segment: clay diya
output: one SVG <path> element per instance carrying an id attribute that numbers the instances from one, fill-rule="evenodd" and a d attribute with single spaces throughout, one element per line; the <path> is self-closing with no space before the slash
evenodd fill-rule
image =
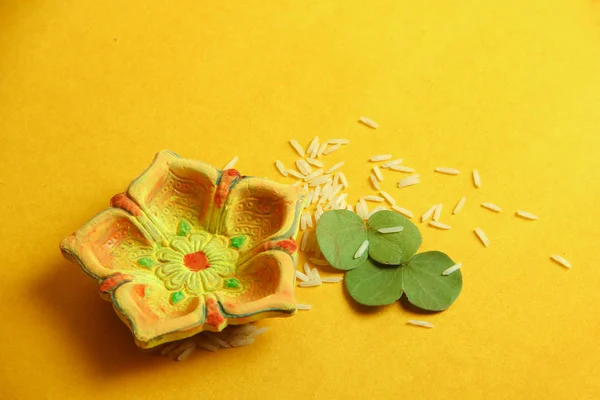
<path id="1" fill-rule="evenodd" d="M 219 332 L 229 325 L 243 324 L 268 317 L 289 316 L 295 314 L 294 280 L 297 245 L 295 240 L 300 214 L 304 205 L 304 192 L 301 188 L 282 184 L 256 177 L 241 176 L 236 169 L 221 170 L 200 161 L 184 159 L 169 151 L 161 151 L 148 169 L 130 184 L 126 191 L 111 198 L 111 207 L 101 212 L 60 243 L 61 250 L 66 258 L 75 262 L 88 274 L 98 280 L 101 297 L 111 302 L 115 311 L 132 332 L 139 347 L 148 348 L 192 336 L 205 330 Z"/>

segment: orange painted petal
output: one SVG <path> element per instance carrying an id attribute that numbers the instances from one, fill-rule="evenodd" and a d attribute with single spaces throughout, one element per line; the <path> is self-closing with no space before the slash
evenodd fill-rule
<path id="1" fill-rule="evenodd" d="M 169 151 L 160 151 L 149 168 L 139 177 L 132 182 L 127 191 L 127 195 L 135 201 L 158 228 L 167 236 L 176 233 L 180 220 L 184 217 L 194 228 L 206 228 L 210 222 L 213 208 L 212 204 L 220 174 L 219 170 L 203 162 L 184 159 Z"/>
<path id="2" fill-rule="evenodd" d="M 240 249 L 243 254 L 256 246 L 270 240 L 283 240 L 295 236 L 298 230 L 299 216 L 303 206 L 304 192 L 302 188 L 253 177 L 245 177 L 235 182 L 229 193 L 220 225 L 220 233 L 230 237 L 245 236 L 245 240 Z"/>
<path id="3" fill-rule="evenodd" d="M 239 266 L 236 277 L 241 281 L 245 291 L 237 296 L 230 296 L 224 291 L 216 292 L 218 299 L 231 323 L 238 324 L 273 316 L 285 316 L 293 314 L 296 309 L 296 302 L 294 294 L 295 269 L 292 257 L 283 251 L 272 250 L 258 254 L 245 263 Z"/>
<path id="4" fill-rule="evenodd" d="M 98 279 L 105 278 L 118 272 L 125 273 L 142 274 L 150 272 L 136 263 L 142 254 L 151 254 L 154 244 L 147 233 L 135 218 L 130 214 L 118 208 L 112 208 L 104 211 L 94 217 L 78 230 L 62 241 L 60 247 L 66 258 L 74 260 L 90 275 Z"/>
<path id="5" fill-rule="evenodd" d="M 205 302 L 203 297 L 190 296 L 185 298 L 176 304 L 170 302 L 171 291 L 166 290 L 161 284 L 154 284 L 149 280 L 139 280 L 119 285 L 113 293 L 112 298 L 116 310 L 124 322 L 128 325 L 135 337 L 137 345 L 146 349 L 163 343 L 186 338 L 201 332 L 206 318 L 205 311 Z"/>

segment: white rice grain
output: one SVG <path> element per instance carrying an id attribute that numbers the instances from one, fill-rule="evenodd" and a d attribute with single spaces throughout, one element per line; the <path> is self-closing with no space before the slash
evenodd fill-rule
<path id="1" fill-rule="evenodd" d="M 190 347 L 183 351 L 176 359 L 178 361 L 183 361 L 189 357 L 192 352 L 196 349 L 196 345 L 192 346 L 194 347 Z M 224 168 L 227 169 L 229 168 Z"/>
<path id="2" fill-rule="evenodd" d="M 224 348 L 230 348 L 231 346 L 224 340 L 220 338 L 218 334 L 214 333 L 215 332 L 204 331 L 203 334 L 205 336 L 215 344 Z"/>
<path id="3" fill-rule="evenodd" d="M 392 158 L 392 154 L 382 154 L 378 155 L 375 155 L 371 157 L 370 157 L 369 161 L 372 162 L 379 162 L 391 159 Z"/>
<path id="4" fill-rule="evenodd" d="M 559 264 L 567 268 L 572 268 L 571 264 L 566 259 L 559 255 L 552 255 L 551 258 L 553 260 Z"/>
<path id="5" fill-rule="evenodd" d="M 317 136 L 313 138 L 313 139 L 310 143 L 306 151 L 306 154 L 311 154 L 316 148 L 318 151 L 319 144 L 319 140 L 318 136 Z"/>
<path id="6" fill-rule="evenodd" d="M 370 176 L 370 180 L 374 188 L 375 189 L 379 191 L 381 188 L 379 182 L 375 176 L 376 175 L 372 174 Z"/>
<path id="7" fill-rule="evenodd" d="M 360 122 L 374 129 L 377 129 L 379 126 L 376 122 L 366 117 L 362 116 L 359 119 Z"/>
<path id="8" fill-rule="evenodd" d="M 374 166 L 373 169 L 373 171 L 375 175 L 378 180 L 378 181 L 383 182 L 384 180 L 383 174 L 382 173 L 379 167 L 380 166 Z"/>
<path id="9" fill-rule="evenodd" d="M 369 244 L 369 240 L 365 240 L 359 247 L 355 253 L 354 255 L 354 259 L 360 258 L 365 252 L 368 248 Z"/>
<path id="10" fill-rule="evenodd" d="M 314 188 L 314 193 L 311 204 L 315 204 L 318 200 L 320 195 L 321 187 L 320 185 L 316 185 L 315 190 Z"/>
<path id="11" fill-rule="evenodd" d="M 296 278 L 302 280 L 300 281 L 306 282 L 310 280 L 310 278 L 305 274 L 299 271 L 295 271 L 296 277 Z"/>
<path id="12" fill-rule="evenodd" d="M 434 326 L 431 322 L 420 320 L 407 320 L 408 324 L 426 328 L 433 328 Z"/>
<path id="13" fill-rule="evenodd" d="M 290 169 L 288 169 L 287 172 L 292 176 L 300 179 L 304 179 L 304 175 L 294 170 Z"/>
<path id="14" fill-rule="evenodd" d="M 380 206 L 377 207 L 369 212 L 367 216 L 367 218 L 369 218 L 374 214 L 380 211 L 385 210 L 386 210 L 386 207 Z"/>
<path id="15" fill-rule="evenodd" d="M 308 228 L 313 228 L 313 224 L 312 215 L 310 212 L 306 212 L 306 220 Z"/>
<path id="16" fill-rule="evenodd" d="M 199 341 L 196 341 L 196 346 L 203 349 L 211 352 L 215 352 L 218 351 L 218 347 L 214 345 L 201 340 L 197 340 Z M 230 342 L 231 345 L 233 346 L 234 345 Z"/>
<path id="17" fill-rule="evenodd" d="M 379 192 L 384 199 L 392 206 L 396 204 L 396 200 L 388 193 L 382 190 L 379 191 L 381 192 Z"/>
<path id="18" fill-rule="evenodd" d="M 532 220 L 537 220 L 538 218 L 537 216 L 533 214 L 526 211 L 520 210 L 518 210 L 516 214 L 518 216 L 525 219 Z"/>
<path id="19" fill-rule="evenodd" d="M 322 278 L 322 282 L 325 283 L 337 283 L 343 281 L 343 277 L 324 277 L 326 278 Z"/>
<path id="20" fill-rule="evenodd" d="M 300 287 L 314 287 L 319 286 L 323 283 L 321 281 L 311 280 L 312 281 L 305 282 L 301 282 L 297 285 Z"/>
<path id="21" fill-rule="evenodd" d="M 341 145 L 337 144 L 325 149 L 323 152 L 323 155 L 327 155 L 339 149 L 340 149 Z"/>
<path id="22" fill-rule="evenodd" d="M 423 222 L 431 218 L 433 214 L 437 208 L 437 205 L 434 205 L 428 209 L 421 217 L 421 222 Z"/>
<path id="23" fill-rule="evenodd" d="M 398 187 L 401 188 L 411 186 L 419 183 L 420 182 L 419 177 L 415 175 L 411 175 L 411 176 L 401 179 L 398 183 Z"/>
<path id="24" fill-rule="evenodd" d="M 347 204 L 346 209 L 349 211 L 354 212 L 354 208 L 351 204 Z"/>
<path id="25" fill-rule="evenodd" d="M 295 140 L 293 139 L 289 141 L 290 145 L 294 148 L 300 157 L 304 157 L 305 155 L 305 153 L 303 147 Z"/>
<path id="26" fill-rule="evenodd" d="M 397 205 L 392 205 L 392 209 L 403 215 L 408 218 L 413 218 L 414 215 L 413 214 L 411 211 L 401 207 Z"/>
<path id="27" fill-rule="evenodd" d="M 402 226 L 396 226 L 394 227 L 381 228 L 377 231 L 384 234 L 391 233 L 396 233 L 400 232 L 404 230 L 404 227 Z"/>
<path id="28" fill-rule="evenodd" d="M 312 268 L 313 279 L 318 282 L 321 283 L 322 281 L 319 272 L 317 268 Z"/>
<path id="29" fill-rule="evenodd" d="M 312 158 L 308 158 L 306 161 L 310 164 L 318 168 L 322 168 L 324 167 L 324 163 L 316 159 Z"/>
<path id="30" fill-rule="evenodd" d="M 474 185 L 476 188 L 480 188 L 481 186 L 481 179 L 478 170 L 473 170 L 472 173 L 473 181 Z"/>
<path id="31" fill-rule="evenodd" d="M 289 175 L 287 170 L 284 165 L 280 160 L 276 160 L 275 164 L 276 166 L 276 167 L 281 174 L 286 177 Z"/>
<path id="32" fill-rule="evenodd" d="M 303 234 L 303 237 L 301 243 L 301 251 L 305 251 L 307 243 L 310 233 L 309 231 L 305 231 Z"/>
<path id="33" fill-rule="evenodd" d="M 312 280 L 314 279 L 312 271 L 308 263 L 305 262 L 303 268 L 306 276 L 308 276 L 310 280 Z"/>
<path id="34" fill-rule="evenodd" d="M 459 212 L 460 212 L 464 205 L 466 201 L 466 197 L 462 197 L 456 205 L 453 211 L 453 215 L 455 215 Z"/>
<path id="35" fill-rule="evenodd" d="M 347 189 L 349 185 L 348 181 L 344 173 L 343 172 L 339 172 L 339 178 L 345 190 L 346 189 Z"/>
<path id="36" fill-rule="evenodd" d="M 452 175 L 459 175 L 460 173 L 461 172 L 457 169 L 445 167 L 437 167 L 436 169 L 435 167 L 435 172 L 438 172 L 443 174 Z"/>
<path id="37" fill-rule="evenodd" d="M 430 220 L 432 221 L 429 221 L 429 225 L 438 229 L 445 230 L 450 230 L 451 228 L 451 226 L 434 220 Z"/>
<path id="38" fill-rule="evenodd" d="M 374 202 L 383 202 L 384 200 L 384 198 L 379 196 L 369 195 L 363 197 L 364 200 Z"/>
<path id="39" fill-rule="evenodd" d="M 341 161 L 335 164 L 324 172 L 327 174 L 328 174 L 332 173 L 344 165 L 344 161 Z"/>
<path id="40" fill-rule="evenodd" d="M 246 346 L 251 344 L 254 343 L 255 339 L 253 338 L 248 338 L 246 339 L 236 339 L 231 341 L 230 343 L 232 347 L 237 347 Z"/>
<path id="41" fill-rule="evenodd" d="M 322 259 L 314 258 L 309 258 L 309 261 L 315 265 L 326 266 L 330 265 L 328 261 Z"/>
<path id="42" fill-rule="evenodd" d="M 438 221 L 441 215 L 443 204 L 441 203 L 437 205 L 432 218 L 434 222 L 435 221 Z"/>
<path id="43" fill-rule="evenodd" d="M 441 275 L 446 276 L 450 275 L 462 267 L 462 263 L 458 263 L 454 265 L 443 271 Z"/>
<path id="44" fill-rule="evenodd" d="M 331 139 L 327 141 L 328 143 L 333 144 L 339 144 L 343 145 L 348 144 L 351 142 L 347 139 L 343 138 L 337 138 L 335 139 Z"/>
<path id="45" fill-rule="evenodd" d="M 300 159 L 296 160 L 296 165 L 299 171 L 304 175 L 308 175 L 312 173 L 312 169 L 308 163 L 303 159 Z"/>
<path id="46" fill-rule="evenodd" d="M 493 203 L 487 202 L 485 202 L 481 204 L 481 206 L 492 211 L 497 212 L 497 213 L 502 212 L 502 209 L 500 207 Z"/>
<path id="47" fill-rule="evenodd" d="M 310 304 L 300 304 L 300 303 L 296 305 L 296 308 L 299 310 L 311 310 L 313 306 Z"/>
<path id="48" fill-rule="evenodd" d="M 317 186 L 327 182 L 331 177 L 328 175 L 320 175 L 310 180 L 309 185 L 312 186 Z M 317 171 L 321 171 L 322 173 L 322 169 Z"/>
<path id="49" fill-rule="evenodd" d="M 320 145 L 316 155 L 316 157 L 319 157 L 323 154 L 329 143 L 325 142 Z M 316 158 L 315 157 L 311 157 L 314 158 Z"/>
<path id="50" fill-rule="evenodd" d="M 481 228 L 476 228 L 475 231 L 476 234 L 479 239 L 485 247 L 488 247 L 490 243 L 488 238 L 487 236 Z"/>
<path id="51" fill-rule="evenodd" d="M 389 167 L 391 170 L 396 171 L 408 173 L 411 173 L 415 171 L 415 169 L 413 168 L 401 165 L 393 165 Z"/>
<path id="52" fill-rule="evenodd" d="M 319 169 L 310 173 L 304 177 L 305 182 L 306 181 L 310 181 L 314 179 L 323 175 L 323 169 Z"/>
<path id="53" fill-rule="evenodd" d="M 395 160 L 389 161 L 382 164 L 381 167 L 384 168 L 389 168 L 396 165 L 401 164 L 403 161 L 403 159 L 397 159 Z"/>
<path id="54" fill-rule="evenodd" d="M 227 163 L 223 169 L 223 170 L 227 170 L 233 168 L 239 159 L 239 157 L 237 156 L 235 156 Z"/>

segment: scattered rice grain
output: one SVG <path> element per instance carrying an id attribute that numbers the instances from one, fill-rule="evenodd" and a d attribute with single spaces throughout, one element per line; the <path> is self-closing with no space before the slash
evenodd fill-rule
<path id="1" fill-rule="evenodd" d="M 401 164 L 403 161 L 403 159 L 398 159 L 390 161 L 389 161 L 382 164 L 381 167 L 384 168 L 389 168 L 395 165 Z"/>
<path id="2" fill-rule="evenodd" d="M 314 179 L 323 175 L 323 169 L 319 169 L 310 173 L 304 177 L 305 182 L 306 181 L 310 181 Z"/>
<path id="3" fill-rule="evenodd" d="M 493 203 L 487 202 L 485 202 L 480 205 L 485 208 L 498 213 L 502 211 L 502 210 L 500 207 Z"/>
<path id="4" fill-rule="evenodd" d="M 278 170 L 282 175 L 287 177 L 289 175 L 287 170 L 284 165 L 280 160 L 276 160 L 275 165 Z"/>
<path id="5" fill-rule="evenodd" d="M 375 155 L 371 157 L 370 157 L 369 161 L 372 162 L 379 162 L 391 159 L 392 158 L 392 154 L 382 154 L 378 155 Z"/>
<path id="6" fill-rule="evenodd" d="M 373 171 L 377 179 L 381 182 L 383 182 L 384 178 L 382 173 L 379 167 L 380 166 L 374 166 L 373 169 Z"/>
<path id="7" fill-rule="evenodd" d="M 369 218 L 374 214 L 380 211 L 385 210 L 386 210 L 386 207 L 380 206 L 377 207 L 368 213 L 367 218 Z"/>
<path id="8" fill-rule="evenodd" d="M 392 209 L 407 217 L 408 218 L 413 218 L 413 214 L 411 211 L 401 207 L 397 205 L 392 205 Z"/>
<path id="9" fill-rule="evenodd" d="M 363 199 L 367 201 L 378 202 L 383 202 L 384 200 L 384 198 L 379 196 L 372 195 L 368 195 L 363 197 Z"/>
<path id="10" fill-rule="evenodd" d="M 324 167 L 324 163 L 316 159 L 312 158 L 308 158 L 306 161 L 310 164 L 316 167 L 320 168 Z"/>
<path id="11" fill-rule="evenodd" d="M 296 307 L 299 310 L 308 310 L 312 309 L 313 306 L 310 304 L 297 304 Z"/>
<path id="12" fill-rule="evenodd" d="M 304 175 L 308 175 L 312 173 L 312 169 L 308 163 L 303 159 L 300 159 L 296 160 L 296 165 L 299 171 Z"/>
<path id="13" fill-rule="evenodd" d="M 176 360 L 179 361 L 183 361 L 188 358 L 191 354 L 196 348 L 195 344 L 193 347 L 190 347 L 185 350 L 178 356 Z"/>
<path id="14" fill-rule="evenodd" d="M 450 230 L 451 228 L 451 226 L 434 220 L 430 220 L 432 221 L 429 221 L 429 225 L 436 228 L 443 230 Z"/>
<path id="15" fill-rule="evenodd" d="M 314 279 L 311 268 L 310 268 L 309 264 L 305 262 L 303 267 L 304 269 L 305 275 L 309 277 L 310 280 L 312 280 Z"/>
<path id="16" fill-rule="evenodd" d="M 398 187 L 401 188 L 411 186 L 419 183 L 420 181 L 418 176 L 414 175 L 401 179 L 398 183 Z"/>
<path id="17" fill-rule="evenodd" d="M 310 278 L 305 274 L 299 271 L 295 271 L 296 277 L 297 278 L 304 282 L 310 281 Z"/>
<path id="18" fill-rule="evenodd" d="M 369 242 L 368 240 L 365 240 L 359 247 L 355 253 L 354 255 L 354 259 L 360 258 L 365 252 L 368 248 Z"/>
<path id="19" fill-rule="evenodd" d="M 434 326 L 431 322 L 420 320 L 407 320 L 408 324 L 426 328 L 433 328 Z"/>
<path id="20" fill-rule="evenodd" d="M 459 201 L 455 207 L 453 211 L 453 215 L 457 214 L 463 207 L 466 201 L 466 197 L 462 197 Z"/>
<path id="21" fill-rule="evenodd" d="M 313 138 L 313 139 L 310 143 L 306 151 L 306 154 L 311 154 L 316 148 L 318 151 L 319 144 L 319 140 L 318 136 L 317 136 Z"/>
<path id="22" fill-rule="evenodd" d="M 374 188 L 375 189 L 379 191 L 381 188 L 379 183 L 377 179 L 374 174 L 371 174 L 370 176 L 370 180 Z"/>
<path id="23" fill-rule="evenodd" d="M 473 178 L 474 187 L 479 188 L 481 187 L 481 181 L 480 176 L 478 170 L 473 170 L 472 174 Z"/>
<path id="24" fill-rule="evenodd" d="M 325 277 L 327 278 L 322 278 L 322 282 L 327 283 L 337 283 L 342 281 L 343 279 L 343 277 Z"/>
<path id="25" fill-rule="evenodd" d="M 344 173 L 343 172 L 339 172 L 339 177 L 342 184 L 345 190 L 346 189 L 347 189 L 349 185 L 348 181 Z"/>
<path id="26" fill-rule="evenodd" d="M 570 263 L 566 259 L 559 255 L 553 255 L 552 254 L 551 259 L 563 266 L 570 269 L 572 267 Z"/>
<path id="27" fill-rule="evenodd" d="M 422 216 L 421 218 L 421 222 L 423 222 L 431 218 L 433 214 L 437 208 L 437 205 L 434 205 L 428 209 Z"/>
<path id="28" fill-rule="evenodd" d="M 339 149 L 340 149 L 341 145 L 337 144 L 337 145 L 332 146 L 324 150 L 323 155 L 327 155 Z"/>
<path id="29" fill-rule="evenodd" d="M 384 199 L 392 206 L 396 204 L 396 200 L 388 193 L 382 190 L 379 191 L 381 192 L 379 192 Z"/>
<path id="30" fill-rule="evenodd" d="M 397 227 L 392 227 L 382 228 L 378 229 L 378 232 L 385 234 L 390 233 L 396 233 L 400 232 L 404 230 L 404 226 L 395 226 Z"/>
<path id="31" fill-rule="evenodd" d="M 289 143 L 296 151 L 300 157 L 304 157 L 305 155 L 304 149 L 302 147 L 296 140 L 292 139 Z"/>
<path id="32" fill-rule="evenodd" d="M 327 266 L 331 264 L 325 260 L 324 260 L 316 258 L 309 258 L 309 261 L 316 265 Z"/>
<path id="33" fill-rule="evenodd" d="M 325 142 L 321 144 L 317 152 L 316 157 L 319 157 L 323 154 L 329 143 Z M 314 158 L 316 158 L 315 157 L 311 157 Z"/>
<path id="34" fill-rule="evenodd" d="M 453 273 L 462 267 L 462 263 L 458 263 L 450 267 L 442 272 L 442 275 L 447 276 Z"/>
<path id="35" fill-rule="evenodd" d="M 443 206 L 443 204 L 441 203 L 437 205 L 433 215 L 433 221 L 438 221 L 441 215 L 442 210 Z"/>
<path id="36" fill-rule="evenodd" d="M 437 167 L 436 169 L 435 167 L 435 172 L 438 172 L 443 174 L 452 175 L 456 175 L 460 174 L 460 171 L 458 169 L 443 167 Z"/>
<path id="37" fill-rule="evenodd" d="M 537 216 L 533 214 L 526 211 L 520 210 L 518 210 L 516 214 L 518 216 L 525 219 L 532 220 L 537 220 L 538 218 Z"/>
<path id="38" fill-rule="evenodd" d="M 314 287 L 319 286 L 321 285 L 321 281 L 311 280 L 312 281 L 304 282 L 300 282 L 298 286 L 303 287 Z"/>
<path id="39" fill-rule="evenodd" d="M 490 242 L 487 236 L 481 228 L 476 228 L 475 231 L 476 234 L 479 239 L 485 247 L 488 247 Z"/>
<path id="40" fill-rule="evenodd" d="M 374 129 L 377 129 L 379 126 L 376 122 L 366 117 L 362 116 L 359 119 L 360 122 Z"/>
<path id="41" fill-rule="evenodd" d="M 303 237 L 301 243 L 301 251 L 305 251 L 308 239 L 310 233 L 309 231 L 305 231 L 303 234 Z"/>
<path id="42" fill-rule="evenodd" d="M 328 143 L 333 144 L 338 144 L 345 145 L 343 144 L 348 144 L 351 142 L 347 139 L 343 138 L 338 138 L 334 139 L 331 139 L 327 141 Z"/>
<path id="43" fill-rule="evenodd" d="M 390 168 L 392 170 L 402 172 L 411 173 L 415 171 L 415 169 L 413 168 L 401 165 L 391 165 Z"/>
<path id="44" fill-rule="evenodd" d="M 249 338 L 245 339 L 240 339 L 232 340 L 230 343 L 232 347 L 239 347 L 248 345 L 252 344 L 255 340 L 254 338 Z"/>
<path id="45" fill-rule="evenodd" d="M 328 169 L 327 169 L 325 173 L 328 174 L 332 173 L 338 169 L 342 166 L 344 165 L 344 161 L 340 161 Z"/>
<path id="46" fill-rule="evenodd" d="M 304 179 L 304 175 L 294 170 L 290 169 L 288 169 L 287 172 L 294 177 L 301 179 Z"/>
<path id="47" fill-rule="evenodd" d="M 234 156 L 225 166 L 223 169 L 223 170 L 227 170 L 233 168 L 239 159 L 239 157 L 238 156 Z"/>

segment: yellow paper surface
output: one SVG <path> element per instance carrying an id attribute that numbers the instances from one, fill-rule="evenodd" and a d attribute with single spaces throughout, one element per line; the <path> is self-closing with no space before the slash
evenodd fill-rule
<path id="1" fill-rule="evenodd" d="M 426 1 L 249 1 L 237 2 L 179 1 L 4 1 L 0 3 L 0 177 L 2 266 L 0 344 L 0 398 L 7 399 L 312 399 L 530 399 L 600 399 L 599 237 L 600 195 L 600 5 L 594 0 Z M 368 183 L 370 155 L 390 152 L 421 172 L 421 184 L 405 189 L 394 188 L 402 173 L 386 171 L 383 187 L 418 216 L 434 203 L 445 203 L 441 221 L 453 226 L 448 232 L 422 226 L 424 249 L 440 249 L 463 264 L 464 289 L 456 303 L 446 312 L 424 316 L 396 304 L 370 313 L 353 306 L 339 283 L 297 291 L 298 300 L 315 307 L 294 317 L 264 322 L 271 330 L 250 347 L 212 353 L 198 352 L 182 364 L 138 352 L 128 331 L 97 293 L 94 282 L 60 256 L 57 243 L 101 209 L 148 165 L 157 150 L 168 149 L 221 166 L 238 154 L 241 173 L 276 178 L 275 158 L 291 167 L 296 156 L 286 141 L 295 137 L 305 146 L 316 135 L 323 139 L 345 136 L 353 143 L 325 158 L 328 165 L 344 159 L 351 200 L 373 192 Z M 488 234 L 492 245 L 484 249 L 472 231 L 479 226 Z M 513 215 L 520 208 L 541 216 L 538 222 L 523 221 Z M 406 325 L 407 319 L 426 319 L 436 325 L 430 330 Z M 550 261 L 551 254 L 561 254 L 574 265 L 570 271 Z M 438 165 L 461 169 L 457 177 L 432 173 Z M 462 195 L 469 198 L 462 212 L 454 217 L 448 213 Z M 474 189 L 469 175 L 473 168 L 480 170 L 483 187 Z M 375 131 L 356 122 L 363 114 L 382 126 Z M 505 210 L 497 215 L 478 206 L 488 200 Z"/>

